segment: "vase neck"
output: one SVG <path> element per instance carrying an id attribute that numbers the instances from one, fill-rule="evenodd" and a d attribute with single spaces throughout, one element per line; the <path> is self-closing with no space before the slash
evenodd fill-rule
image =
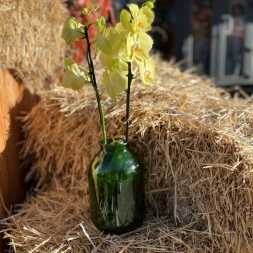
<path id="1" fill-rule="evenodd" d="M 107 152 L 111 152 L 120 151 L 126 149 L 128 145 L 129 144 L 125 142 L 125 139 L 109 139 L 106 144 L 102 143 L 100 143 L 101 146 L 103 150 L 105 150 Z"/>

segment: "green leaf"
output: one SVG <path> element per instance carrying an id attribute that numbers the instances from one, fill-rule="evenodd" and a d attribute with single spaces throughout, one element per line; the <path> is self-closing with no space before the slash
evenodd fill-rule
<path id="1" fill-rule="evenodd" d="M 102 83 L 103 87 L 107 87 L 106 86 L 110 81 L 109 71 L 107 70 L 105 70 L 102 75 Z"/>
<path id="2" fill-rule="evenodd" d="M 70 67 L 70 70 L 73 74 L 78 75 L 80 73 L 78 65 L 75 63 L 76 64 L 72 64 Z"/>
<path id="3" fill-rule="evenodd" d="M 66 88 L 70 88 L 74 90 L 77 90 L 82 88 L 85 84 L 86 83 L 85 80 L 82 76 L 76 75 L 69 71 L 66 71 L 63 76 L 62 81 L 62 86 Z"/>
<path id="4" fill-rule="evenodd" d="M 104 86 L 107 93 L 110 97 L 112 99 L 115 101 L 117 101 L 117 96 L 126 89 L 127 83 L 127 82 L 126 78 L 124 78 L 117 72 L 110 72 L 107 70 L 103 73 L 102 78 L 102 85 Z"/>
<path id="5" fill-rule="evenodd" d="M 105 37 L 108 38 L 108 39 L 113 47 L 114 48 L 118 46 L 121 41 L 121 37 L 120 35 L 115 28 L 110 27 L 110 29 L 109 27 L 106 31 Z"/>
<path id="6" fill-rule="evenodd" d="M 70 58 L 65 58 L 64 61 L 64 65 L 65 69 L 71 71 L 71 66 L 74 64 L 76 64 L 74 60 Z"/>
<path id="7" fill-rule="evenodd" d="M 123 78 L 121 74 L 117 72 L 112 72 L 111 77 L 111 85 L 112 85 L 116 95 L 118 95 L 125 90 L 126 90 L 127 86 L 127 82 L 126 78 Z"/>
<path id="8" fill-rule="evenodd" d="M 85 38 L 84 31 L 84 26 L 80 26 L 82 27 L 78 27 L 76 30 L 77 35 L 80 39 L 84 39 Z"/>
<path id="9" fill-rule="evenodd" d="M 79 38 L 83 38 L 84 36 L 84 29 L 83 25 L 78 22 L 75 18 L 71 17 L 72 18 L 68 18 L 62 31 L 62 37 L 67 45 L 71 45 L 73 42 Z"/>
<path id="10" fill-rule="evenodd" d="M 65 58 L 64 63 L 65 69 L 71 72 L 76 75 L 77 75 L 81 72 L 80 71 L 78 66 L 73 59 L 69 58 Z"/>
<path id="11" fill-rule="evenodd" d="M 75 31 L 70 29 L 69 28 L 68 26 L 64 26 L 64 27 L 62 31 L 62 37 L 65 41 L 66 45 L 70 45 L 77 39 L 77 35 Z"/>
<path id="12" fill-rule="evenodd" d="M 66 88 L 71 88 L 71 86 L 73 75 L 71 72 L 67 71 L 66 71 L 63 76 L 62 81 L 62 86 Z"/>
<path id="13" fill-rule="evenodd" d="M 119 52 L 119 56 L 121 60 L 122 58 L 123 63 L 124 61 L 126 65 L 124 66 L 127 66 L 127 61 L 128 62 L 132 61 L 131 60 L 129 53 L 128 55 L 127 45 L 125 42 L 122 46 L 121 50 Z M 129 67 L 125 67 L 127 68 Z"/>
<path id="14" fill-rule="evenodd" d="M 106 91 L 108 95 L 113 101 L 117 101 L 118 100 L 117 95 L 116 95 L 112 86 L 108 84 L 106 87 Z"/>
<path id="15" fill-rule="evenodd" d="M 117 23 L 115 27 L 116 31 L 120 34 L 125 31 L 125 30 L 122 25 L 121 23 Z"/>
<path id="16" fill-rule="evenodd" d="M 101 52 L 99 56 L 100 61 L 109 69 L 111 69 L 112 62 L 113 56 L 111 55 L 106 54 L 102 52 Z"/>
<path id="17" fill-rule="evenodd" d="M 79 27 L 78 22 L 74 17 L 69 17 L 71 18 L 68 18 L 66 22 L 71 29 L 75 29 Z"/>
<path id="18" fill-rule="evenodd" d="M 73 90 L 77 90 L 83 87 L 85 83 L 90 82 L 90 77 L 87 71 L 77 65 L 73 59 L 69 58 L 65 58 L 64 62 L 64 66 L 66 70 L 66 71 L 63 76 L 62 81 L 62 86 L 66 88 L 72 88 Z"/>
<path id="19" fill-rule="evenodd" d="M 107 70 L 105 71 L 104 72 L 101 79 L 102 80 L 102 84 L 110 98 L 115 101 L 117 101 L 117 97 L 110 83 L 110 78 L 109 73 Z"/>
<path id="20" fill-rule="evenodd" d="M 90 83 L 91 81 L 90 76 L 86 70 L 79 66 L 78 65 L 80 75 L 83 77 L 86 83 Z"/>
<path id="21" fill-rule="evenodd" d="M 112 53 L 112 46 L 109 40 L 105 37 L 99 37 L 96 43 L 98 48 L 99 48 L 100 51 L 106 54 L 111 55 Z"/>
<path id="22" fill-rule="evenodd" d="M 80 76 L 74 76 L 72 80 L 71 87 L 73 90 L 78 90 L 82 88 L 83 88 L 83 87 L 85 84 L 85 80 Z"/>

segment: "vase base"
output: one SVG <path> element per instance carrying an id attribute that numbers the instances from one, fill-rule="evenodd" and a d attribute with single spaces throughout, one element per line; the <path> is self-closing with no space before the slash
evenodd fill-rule
<path id="1" fill-rule="evenodd" d="M 111 234 L 120 235 L 131 232 L 139 228 L 140 228 L 143 223 L 144 222 L 141 222 L 137 223 L 133 224 L 135 225 L 130 225 L 122 227 L 115 227 L 107 228 L 109 227 L 103 228 L 97 228 L 101 231 L 102 231 L 107 234 Z"/>

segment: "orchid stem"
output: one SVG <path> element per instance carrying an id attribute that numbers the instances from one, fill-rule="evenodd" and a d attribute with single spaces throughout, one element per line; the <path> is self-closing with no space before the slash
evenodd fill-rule
<path id="1" fill-rule="evenodd" d="M 91 82 L 96 94 L 96 96 L 99 112 L 101 125 L 102 129 L 103 139 L 103 144 L 106 144 L 107 140 L 106 139 L 106 135 L 105 120 L 103 106 L 101 102 L 101 101 L 97 86 L 95 74 L 93 62 L 91 55 L 91 50 L 89 38 L 88 33 L 88 29 L 86 26 L 84 27 L 85 37 L 87 41 L 87 59 L 89 67 L 89 72 L 91 80 Z"/>
<path id="2" fill-rule="evenodd" d="M 130 108 L 130 93 L 131 85 L 133 78 L 132 70 L 131 66 L 131 62 L 128 62 L 128 76 L 127 74 L 128 80 L 127 94 L 126 99 L 126 128 L 125 137 L 126 143 L 128 143 L 129 135 L 129 124 Z"/>

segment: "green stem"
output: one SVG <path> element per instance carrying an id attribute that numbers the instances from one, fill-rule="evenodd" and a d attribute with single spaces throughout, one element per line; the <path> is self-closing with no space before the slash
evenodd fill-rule
<path id="1" fill-rule="evenodd" d="M 89 67 L 89 72 L 91 80 L 91 82 L 96 94 L 96 96 L 99 112 L 101 125 L 102 129 L 103 139 L 103 144 L 106 144 L 106 137 L 105 120 L 103 106 L 101 102 L 101 101 L 97 86 L 96 79 L 93 62 L 92 59 L 91 54 L 91 50 L 89 38 L 88 33 L 88 29 L 86 26 L 84 27 L 85 37 L 87 41 L 87 59 Z"/>
<path id="2" fill-rule="evenodd" d="M 126 130 L 125 135 L 126 143 L 128 143 L 129 128 L 129 124 L 130 108 L 130 91 L 131 85 L 133 78 L 132 70 L 131 66 L 131 62 L 128 62 L 128 76 L 127 74 L 128 80 L 127 94 L 126 101 Z"/>

